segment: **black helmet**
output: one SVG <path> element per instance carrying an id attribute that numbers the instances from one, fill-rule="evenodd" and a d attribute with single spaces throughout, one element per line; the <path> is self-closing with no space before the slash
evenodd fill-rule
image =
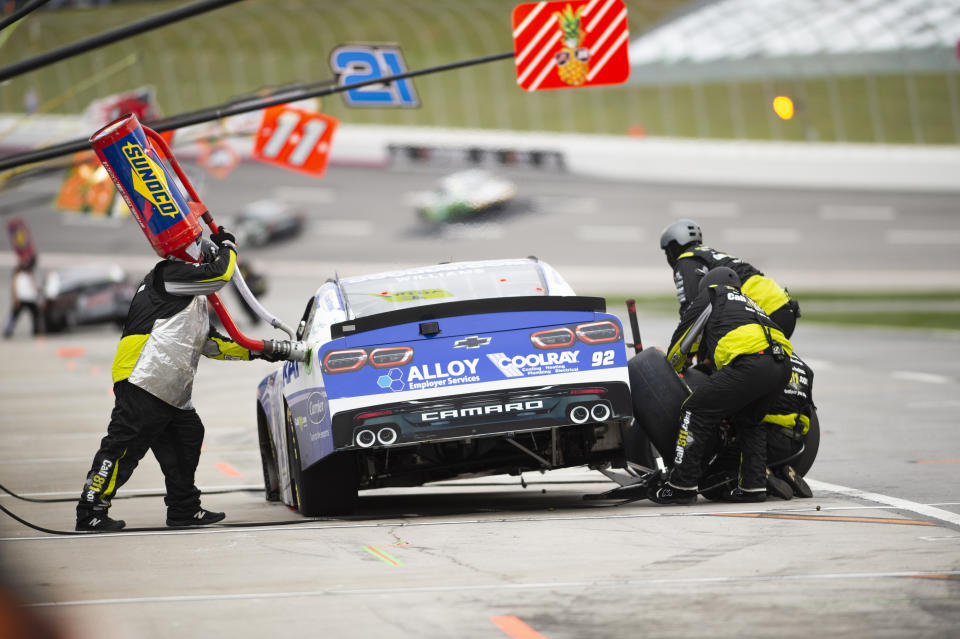
<path id="1" fill-rule="evenodd" d="M 681 247 L 694 242 L 698 243 L 702 243 L 702 235 L 701 228 L 693 221 L 689 219 L 681 219 L 665 227 L 660 238 L 660 243 L 661 249 L 666 250 L 671 243 L 675 242 Z"/>
<path id="2" fill-rule="evenodd" d="M 701 292 L 708 287 L 716 285 L 725 285 L 734 287 L 739 289 L 741 285 L 740 279 L 734 270 L 728 267 L 719 266 L 712 269 L 706 273 L 699 283 L 699 291 Z"/>

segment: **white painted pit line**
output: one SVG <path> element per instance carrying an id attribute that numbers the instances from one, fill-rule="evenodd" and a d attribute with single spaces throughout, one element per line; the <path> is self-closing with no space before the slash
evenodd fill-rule
<path id="1" fill-rule="evenodd" d="M 884 578 L 947 576 L 960 576 L 960 571 L 904 571 L 870 572 L 751 576 L 606 580 L 507 584 L 503 583 L 414 587 L 346 589 L 325 589 L 301 591 L 139 597 L 41 602 L 30 604 L 26 607 L 54 607 L 187 602 L 274 599 L 328 596 L 378 596 L 389 595 L 398 596 L 414 594 L 455 592 L 512 591 L 615 588 L 633 587 L 648 588 L 654 587 L 743 583 L 857 580 L 874 580 Z"/>
<path id="2" fill-rule="evenodd" d="M 808 484 L 816 491 L 825 491 L 840 494 L 845 496 L 879 503 L 900 510 L 908 511 L 930 519 L 942 521 L 960 527 L 960 514 L 950 512 L 933 506 L 881 494 L 864 491 L 857 489 L 809 479 Z"/>

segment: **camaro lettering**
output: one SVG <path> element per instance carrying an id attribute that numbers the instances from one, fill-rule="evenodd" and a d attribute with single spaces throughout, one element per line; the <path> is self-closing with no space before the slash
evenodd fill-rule
<path id="1" fill-rule="evenodd" d="M 463 376 L 468 370 L 470 375 L 475 375 L 477 366 L 479 359 L 476 358 L 468 360 L 456 360 L 448 362 L 445 366 L 439 363 L 425 364 L 411 367 L 407 379 L 408 382 L 429 380 Z"/>
<path id="2" fill-rule="evenodd" d="M 458 409 L 451 409 L 421 413 L 421 422 L 425 422 L 495 414 L 501 414 L 519 412 L 543 409 L 544 405 L 543 400 L 530 400 L 523 402 L 515 402 L 504 404 L 496 404 Z"/>

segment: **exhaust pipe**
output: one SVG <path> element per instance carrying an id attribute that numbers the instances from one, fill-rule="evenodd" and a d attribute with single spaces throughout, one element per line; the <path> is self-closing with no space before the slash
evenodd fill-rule
<path id="1" fill-rule="evenodd" d="M 590 413 L 594 421 L 601 422 L 606 421 L 612 414 L 610 407 L 605 403 L 598 403 L 591 408 Z"/>
<path id="2" fill-rule="evenodd" d="M 398 433 L 393 427 L 384 427 L 379 430 L 377 434 L 377 440 L 383 445 L 389 446 L 396 442 L 398 438 Z"/>
<path id="3" fill-rule="evenodd" d="M 584 424 L 590 417 L 590 411 L 585 405 L 576 405 L 570 410 L 569 415 L 570 420 L 575 424 Z"/>
<path id="4" fill-rule="evenodd" d="M 356 433 L 355 437 L 357 445 L 363 448 L 368 448 L 372 446 L 376 443 L 377 439 L 376 435 L 370 429 L 364 429 Z"/>

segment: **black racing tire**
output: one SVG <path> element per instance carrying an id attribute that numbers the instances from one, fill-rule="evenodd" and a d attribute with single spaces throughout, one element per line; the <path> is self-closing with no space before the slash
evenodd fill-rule
<path id="1" fill-rule="evenodd" d="M 808 473 L 816 458 L 820 443 L 820 426 L 816 408 L 814 407 L 811 414 L 810 427 L 804 441 L 804 449 L 794 465 L 794 469 L 803 477 Z"/>
<path id="2" fill-rule="evenodd" d="M 622 434 L 625 457 L 627 462 L 639 465 L 647 468 L 656 469 L 655 454 L 650 441 L 645 432 L 641 429 L 636 420 L 633 420 L 622 427 Z"/>
<path id="3" fill-rule="evenodd" d="M 257 416 L 259 447 L 263 471 L 266 502 L 276 502 L 281 500 L 279 473 L 276 455 L 265 414 L 261 405 L 257 401 Z"/>
<path id="4" fill-rule="evenodd" d="M 672 459 L 679 425 L 680 409 L 683 402 L 690 393 L 683 380 L 673 369 L 667 361 L 664 353 L 656 349 L 646 349 L 629 360 L 628 365 L 634 416 L 637 422 L 662 457 Z"/>
<path id="5" fill-rule="evenodd" d="M 315 517 L 350 514 L 355 510 L 358 497 L 359 477 L 356 458 L 352 451 L 335 453 L 322 459 L 306 469 L 302 469 L 296 431 L 289 408 L 285 402 L 285 414 L 288 454 L 292 487 L 296 507 L 303 516 Z"/>

